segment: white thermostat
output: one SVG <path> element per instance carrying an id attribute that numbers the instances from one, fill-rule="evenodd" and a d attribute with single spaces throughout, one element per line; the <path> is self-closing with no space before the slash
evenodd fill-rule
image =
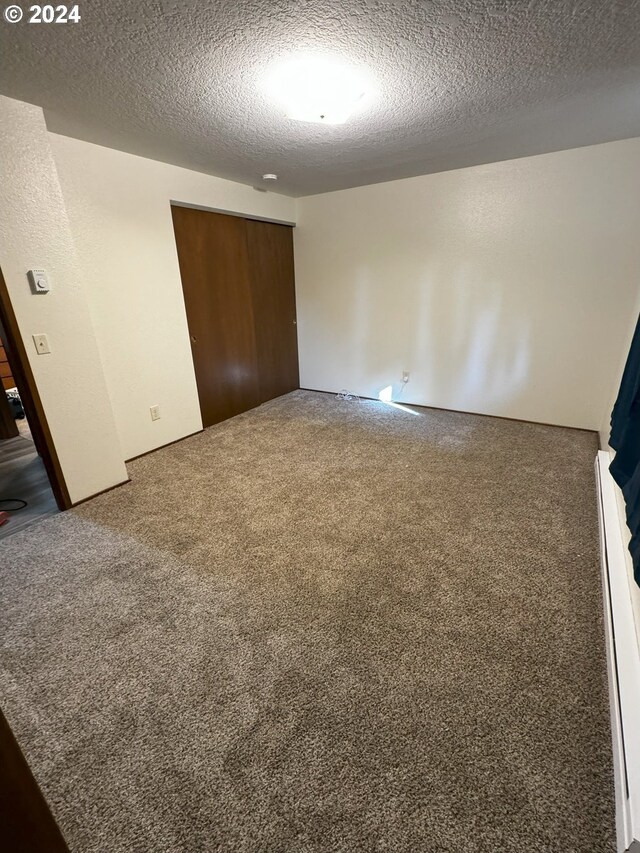
<path id="1" fill-rule="evenodd" d="M 31 287 L 33 293 L 47 293 L 50 291 L 50 287 L 46 272 L 43 270 L 28 270 L 28 277 Z"/>

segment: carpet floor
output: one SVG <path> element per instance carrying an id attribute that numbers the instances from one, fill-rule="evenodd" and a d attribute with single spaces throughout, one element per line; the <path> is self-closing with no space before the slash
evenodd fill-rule
<path id="1" fill-rule="evenodd" d="M 326 394 L 297 391 L 130 464 L 131 483 L 1 542 L 2 644 L 1 703 L 73 853 L 438 853 L 611 853 L 615 834 L 593 465 L 597 439 L 592 433 L 426 409 L 406 411 L 373 401 L 346 402 Z"/>

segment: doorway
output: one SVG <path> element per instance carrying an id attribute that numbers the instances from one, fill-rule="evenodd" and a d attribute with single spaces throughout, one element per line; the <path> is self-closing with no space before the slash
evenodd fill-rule
<path id="1" fill-rule="evenodd" d="M 299 382 L 292 227 L 172 204 L 172 215 L 203 426 L 210 426 L 298 388 Z"/>
<path id="2" fill-rule="evenodd" d="M 4 280 L 0 271 L 0 511 L 0 538 L 10 535 L 43 518 L 70 507 L 71 503 L 48 426 Z"/>

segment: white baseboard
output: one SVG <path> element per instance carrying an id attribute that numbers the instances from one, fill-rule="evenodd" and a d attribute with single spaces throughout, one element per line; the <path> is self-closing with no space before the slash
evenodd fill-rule
<path id="1" fill-rule="evenodd" d="M 617 853 L 640 853 L 640 653 L 630 592 L 626 550 L 616 494 L 617 487 L 609 471 L 610 457 L 606 451 L 599 451 L 595 463 L 598 493 L 607 662 L 611 719 L 616 806 Z"/>

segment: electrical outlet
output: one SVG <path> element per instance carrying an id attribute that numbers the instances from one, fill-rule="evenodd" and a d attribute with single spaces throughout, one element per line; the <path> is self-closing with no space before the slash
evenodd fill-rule
<path id="1" fill-rule="evenodd" d="M 46 334 L 33 334 L 33 339 L 36 349 L 36 350 L 39 355 L 52 353 L 51 351 L 47 336 Z"/>
<path id="2" fill-rule="evenodd" d="M 402 376 L 402 382 L 406 384 L 409 380 L 410 375 L 409 371 L 403 371 Z"/>
<path id="3" fill-rule="evenodd" d="M 161 416 L 160 411 L 160 407 L 159 405 L 155 405 L 150 407 L 150 412 L 152 421 L 158 420 Z"/>

